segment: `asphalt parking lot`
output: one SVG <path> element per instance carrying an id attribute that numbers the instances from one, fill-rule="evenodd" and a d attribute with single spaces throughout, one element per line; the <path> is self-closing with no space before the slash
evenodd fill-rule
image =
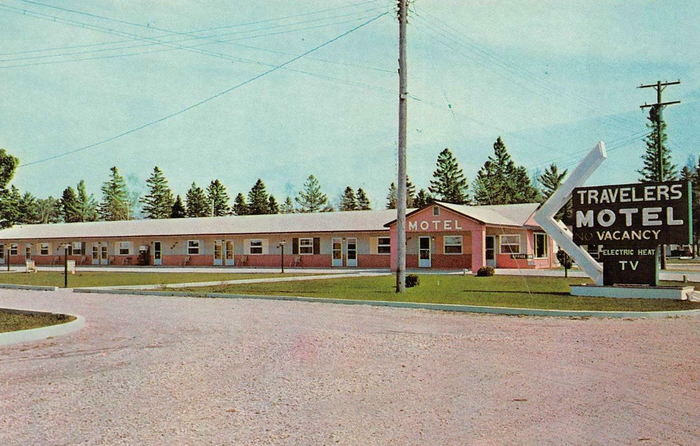
<path id="1" fill-rule="evenodd" d="M 39 342 L 0 347 L 0 444 L 363 444 L 700 444 L 700 346 L 700 317 L 639 320 L 535 318 L 479 315 L 416 310 L 277 301 L 129 296 L 0 290 L 0 306 L 79 314 L 87 319 L 86 327 L 76 333 Z"/>

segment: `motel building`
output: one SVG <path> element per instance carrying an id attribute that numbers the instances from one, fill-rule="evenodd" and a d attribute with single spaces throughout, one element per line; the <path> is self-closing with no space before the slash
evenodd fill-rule
<path id="1" fill-rule="evenodd" d="M 344 268 L 367 268 L 396 269 L 396 210 L 372 210 L 305 214 L 285 214 L 54 224 L 20 225 L 0 231 L 0 264 L 24 265 L 26 260 L 33 260 L 36 265 L 61 265 L 65 256 L 79 265 L 117 265 L 268 267 L 279 267 L 283 260 L 285 267 Z M 556 266 L 553 242 L 531 218 L 538 204 L 486 206 L 466 206 L 438 202 L 420 209 L 409 210 L 407 217 L 407 267 L 441 270 L 468 269 L 475 271 L 485 265 L 501 268 L 548 268 Z"/>

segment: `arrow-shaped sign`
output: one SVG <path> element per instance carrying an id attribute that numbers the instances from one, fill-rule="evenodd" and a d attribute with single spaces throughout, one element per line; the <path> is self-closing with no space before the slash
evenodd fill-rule
<path id="1" fill-rule="evenodd" d="M 572 195 L 573 189 L 582 185 L 607 157 L 604 143 L 600 141 L 577 166 L 568 178 L 534 214 L 533 218 L 558 245 L 569 254 L 584 272 L 598 285 L 603 285 L 603 268 L 588 252 L 574 243 L 572 234 L 564 224 L 555 220 L 554 216 L 568 201 Z"/>

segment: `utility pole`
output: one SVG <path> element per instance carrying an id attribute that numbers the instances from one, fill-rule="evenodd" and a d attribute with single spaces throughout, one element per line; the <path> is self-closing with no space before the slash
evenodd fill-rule
<path id="1" fill-rule="evenodd" d="M 405 293 L 406 265 L 406 160 L 407 118 L 407 77 L 406 54 L 406 32 L 408 0 L 398 0 L 399 38 L 399 121 L 398 144 L 398 169 L 397 212 L 397 248 L 396 293 Z"/>
<path id="2" fill-rule="evenodd" d="M 661 127 L 663 120 L 663 110 L 665 106 L 680 104 L 682 101 L 676 101 L 662 102 L 662 94 L 667 86 L 681 84 L 680 80 L 671 82 L 664 82 L 658 81 L 654 84 L 641 85 L 637 88 L 654 88 L 656 92 L 656 103 L 650 104 L 646 103 L 640 107 L 641 109 L 652 108 L 655 110 L 656 124 L 656 137 L 658 172 L 658 182 L 664 182 L 663 159 L 663 145 Z M 661 269 L 667 269 L 666 252 L 666 245 L 661 245 Z"/>

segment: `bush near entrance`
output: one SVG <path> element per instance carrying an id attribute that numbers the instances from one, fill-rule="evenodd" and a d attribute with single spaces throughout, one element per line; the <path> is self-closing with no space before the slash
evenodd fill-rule
<path id="1" fill-rule="evenodd" d="M 478 270 L 476 275 L 479 277 L 489 277 L 494 275 L 495 274 L 495 270 L 493 267 L 489 266 L 483 266 Z"/>

